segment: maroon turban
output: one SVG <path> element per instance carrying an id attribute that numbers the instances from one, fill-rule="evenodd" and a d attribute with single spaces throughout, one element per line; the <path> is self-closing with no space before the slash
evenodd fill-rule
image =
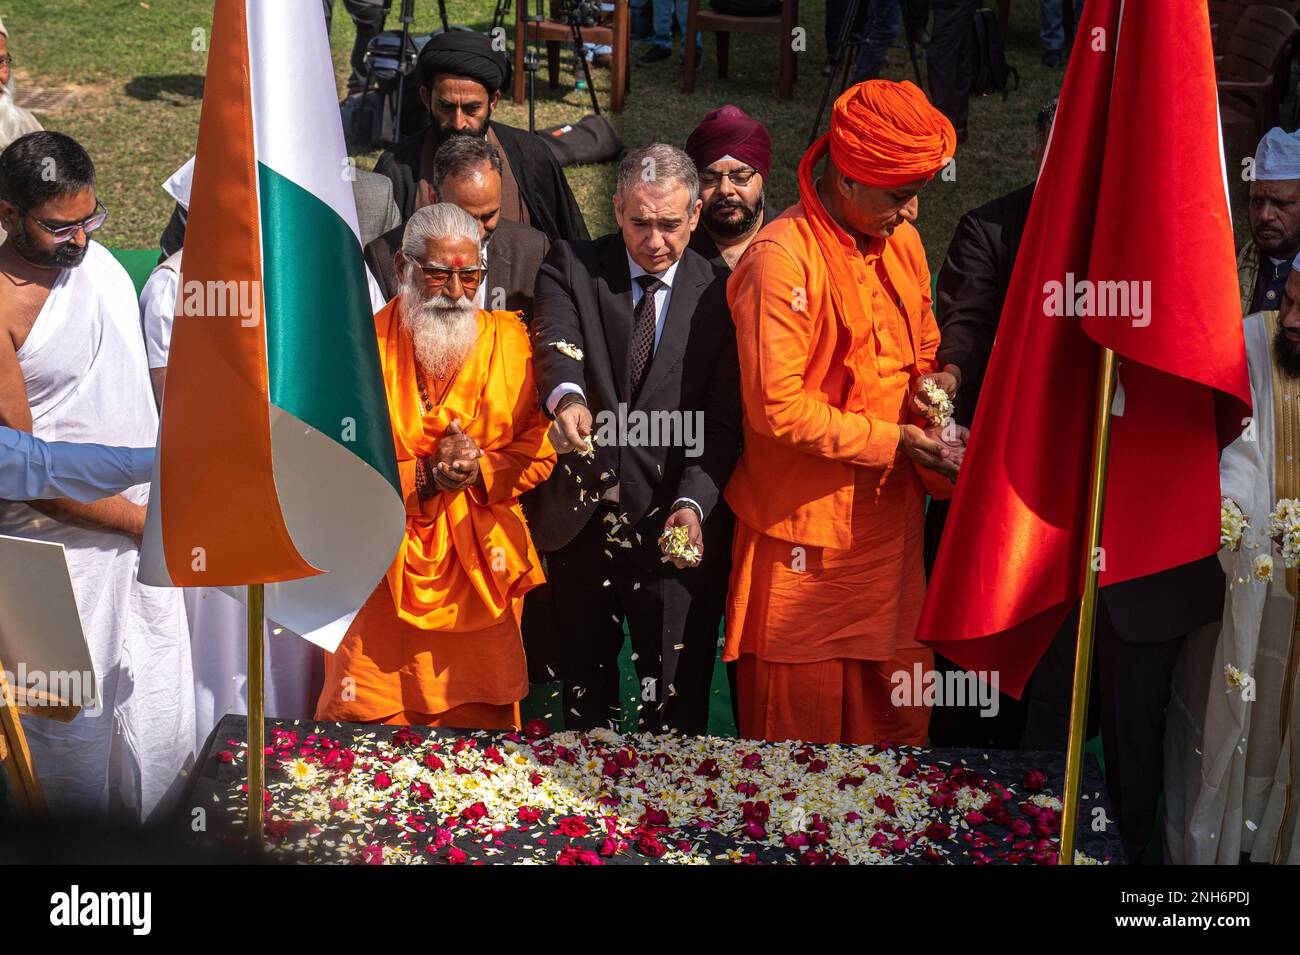
<path id="1" fill-rule="evenodd" d="M 756 169 L 767 180 L 770 170 L 772 157 L 770 136 L 765 126 L 736 106 L 729 104 L 710 111 L 686 140 L 685 150 L 700 171 L 725 156 L 729 156 Z"/>

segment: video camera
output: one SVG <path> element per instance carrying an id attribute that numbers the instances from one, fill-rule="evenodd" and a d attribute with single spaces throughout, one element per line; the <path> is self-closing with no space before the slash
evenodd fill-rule
<path id="1" fill-rule="evenodd" d="M 597 0 L 551 0 L 550 15 L 552 19 L 583 27 L 592 27 L 598 25 L 602 16 L 601 3 Z"/>

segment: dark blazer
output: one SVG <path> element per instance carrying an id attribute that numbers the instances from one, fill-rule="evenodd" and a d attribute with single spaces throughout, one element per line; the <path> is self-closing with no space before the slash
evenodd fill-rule
<path id="1" fill-rule="evenodd" d="M 968 212 L 960 218 L 937 281 L 935 311 L 941 337 L 937 358 L 941 368 L 950 363 L 961 367 L 962 383 L 954 402 L 954 416 L 961 425 L 970 425 L 1010 281 L 1011 273 L 1023 234 L 1034 189 L 1033 182 Z"/>
<path id="2" fill-rule="evenodd" d="M 597 444 L 594 462 L 572 454 L 563 454 L 549 480 L 525 497 L 524 504 L 535 544 L 542 551 L 554 551 L 572 541 L 598 508 L 599 492 L 618 482 L 621 510 L 642 537 L 642 545 L 653 550 L 670 505 L 683 496 L 698 502 L 707 520 L 735 466 L 741 448 L 741 413 L 737 349 L 725 292 L 726 276 L 688 248 L 679 262 L 659 343 L 635 402 L 629 396 L 628 354 L 633 324 L 632 285 L 623 237 L 613 234 L 591 241 L 554 243 L 537 278 L 532 332 L 535 375 L 543 405 L 557 385 L 569 381 L 582 387 L 598 435 L 603 421 L 616 420 L 621 403 L 629 412 L 676 411 L 703 414 L 701 455 L 688 458 L 682 441 L 665 445 L 614 446 Z M 552 343 L 563 340 L 583 349 L 582 362 L 557 351 Z"/>
<path id="3" fill-rule="evenodd" d="M 538 135 L 492 121 L 491 125 L 504 152 L 534 226 L 544 233 L 551 242 L 561 239 L 587 239 L 589 235 L 579 208 L 562 170 L 551 151 Z M 425 129 L 404 138 L 382 153 L 373 170 L 392 179 L 394 198 L 405 222 L 415 211 L 417 199 L 417 184 L 425 137 L 430 131 Z"/>
<path id="4" fill-rule="evenodd" d="M 497 308 L 498 288 L 503 290 L 501 309 L 524 311 L 526 321 L 531 318 L 535 279 L 550 244 L 545 235 L 529 226 L 501 218 L 488 246 L 486 308 Z M 365 246 L 365 259 L 386 299 L 390 300 L 396 295 L 400 283 L 395 271 L 394 254 L 401 248 L 404 226 L 397 226 Z"/>

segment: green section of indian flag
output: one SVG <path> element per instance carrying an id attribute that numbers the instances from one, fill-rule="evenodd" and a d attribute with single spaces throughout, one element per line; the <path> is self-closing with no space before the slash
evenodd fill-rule
<path id="1" fill-rule="evenodd" d="M 319 0 L 249 0 L 246 8 L 261 230 L 273 466 L 284 518 L 301 555 L 326 575 L 266 587 L 267 616 L 328 649 L 335 649 L 352 617 L 384 576 L 405 531 L 405 519 L 356 218 L 356 210 L 336 94 L 333 68 Z"/>

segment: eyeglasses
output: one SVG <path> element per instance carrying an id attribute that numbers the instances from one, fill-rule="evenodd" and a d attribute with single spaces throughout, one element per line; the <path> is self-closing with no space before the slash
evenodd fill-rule
<path id="1" fill-rule="evenodd" d="M 728 178 L 734 186 L 743 188 L 748 185 L 758 171 L 752 168 L 742 168 L 734 170 L 723 172 L 706 170 L 699 173 L 699 181 L 702 189 L 712 189 L 720 185 L 723 177 Z"/>
<path id="2" fill-rule="evenodd" d="M 426 286 L 437 289 L 446 286 L 453 275 L 459 276 L 461 285 L 468 290 L 475 290 L 484 279 L 487 272 L 486 268 L 476 267 L 453 269 L 435 265 L 428 265 L 411 258 L 410 262 L 421 271 Z"/>
<path id="3" fill-rule="evenodd" d="M 12 54 L 0 55 L 0 67 L 9 66 L 13 64 L 14 60 Z"/>
<path id="4" fill-rule="evenodd" d="M 95 212 L 87 218 L 71 224 L 58 226 L 52 226 L 35 217 L 28 217 L 50 236 L 55 244 L 62 244 L 71 240 L 79 231 L 84 230 L 85 234 L 89 236 L 103 226 L 108 216 L 108 209 L 97 199 Z"/>

